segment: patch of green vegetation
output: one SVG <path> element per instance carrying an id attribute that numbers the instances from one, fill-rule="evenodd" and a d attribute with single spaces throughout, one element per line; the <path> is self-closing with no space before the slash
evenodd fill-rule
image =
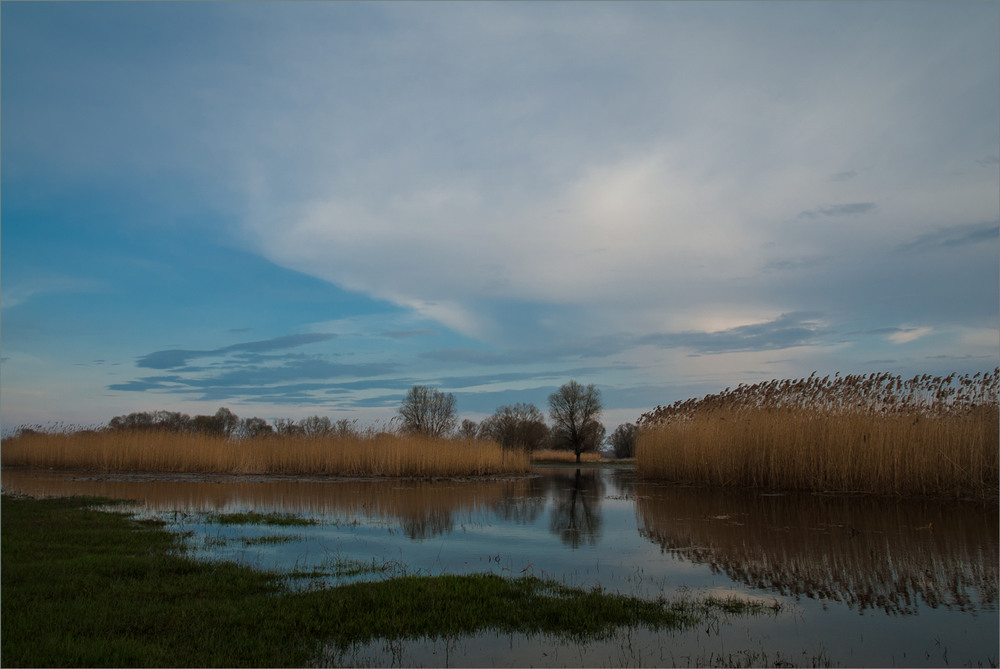
<path id="1" fill-rule="evenodd" d="M 178 554 L 180 539 L 156 524 L 142 523 L 126 515 L 92 510 L 93 498 L 30 499 L 2 497 L 0 599 L 2 607 L 0 665 L 11 666 L 304 666 L 330 645 L 343 648 L 373 640 L 469 635 L 488 630 L 531 634 L 542 632 L 573 638 L 593 638 L 627 626 L 680 627 L 700 621 L 705 613 L 684 603 L 655 602 L 576 589 L 531 577 L 510 579 L 488 574 L 430 577 L 409 575 L 388 580 L 298 591 L 287 588 L 287 574 L 257 570 L 227 562 L 199 562 Z"/>
<path id="2" fill-rule="evenodd" d="M 267 545 L 272 545 L 284 543 L 289 543 L 302 540 L 304 538 L 300 535 L 266 535 L 258 537 L 241 537 L 240 540 L 244 546 Z"/>
<path id="3" fill-rule="evenodd" d="M 326 575 L 344 578 L 365 575 L 404 575 L 406 571 L 405 565 L 397 561 L 372 559 L 368 561 L 337 557 L 317 566 L 324 569 Z"/>
<path id="4" fill-rule="evenodd" d="M 264 514 L 253 512 L 245 512 L 241 513 L 213 514 L 207 516 L 206 521 L 226 525 L 258 525 L 281 526 L 310 526 L 319 524 L 314 520 L 300 517 L 292 514 L 272 513 Z"/>

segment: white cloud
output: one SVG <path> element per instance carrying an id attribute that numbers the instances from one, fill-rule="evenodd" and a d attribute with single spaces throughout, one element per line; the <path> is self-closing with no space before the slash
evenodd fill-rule
<path id="1" fill-rule="evenodd" d="M 931 334 L 935 330 L 931 327 L 927 326 L 904 326 L 896 332 L 889 334 L 886 338 L 890 341 L 897 344 L 903 344 L 911 342 Z"/>

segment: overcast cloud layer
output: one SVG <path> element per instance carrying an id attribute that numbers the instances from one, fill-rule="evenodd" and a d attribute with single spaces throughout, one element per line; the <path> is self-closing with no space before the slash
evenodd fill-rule
<path id="1" fill-rule="evenodd" d="M 2 7 L 3 201 L 3 426 L 58 420 L 98 422 L 134 409 L 174 408 L 200 413 L 227 404 L 241 415 L 387 418 L 407 388 L 419 382 L 457 393 L 460 411 L 474 418 L 515 400 L 545 405 L 547 394 L 572 377 L 604 391 L 609 428 L 657 405 L 744 382 L 840 372 L 934 373 L 991 370 L 1000 358 L 1000 4 L 976 2 L 866 3 L 125 3 L 5 3 Z"/>

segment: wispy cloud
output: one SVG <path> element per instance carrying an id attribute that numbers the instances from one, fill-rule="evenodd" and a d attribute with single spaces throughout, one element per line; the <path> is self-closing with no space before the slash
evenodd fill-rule
<path id="1" fill-rule="evenodd" d="M 436 336 L 440 334 L 440 331 L 429 329 L 413 329 L 415 330 L 393 331 L 382 332 L 382 336 L 393 339 L 407 339 L 412 337 L 425 336 Z"/>
<path id="2" fill-rule="evenodd" d="M 887 334 L 887 339 L 892 342 L 898 344 L 908 343 L 930 334 L 935 330 L 931 327 L 927 326 L 916 326 L 914 327 L 902 327 L 898 328 L 893 332 Z"/>
<path id="3" fill-rule="evenodd" d="M 90 279 L 59 276 L 50 276 L 46 278 L 17 282 L 12 285 L 8 280 L 4 280 L 0 304 L 4 309 L 16 307 L 42 295 L 57 293 L 90 293 L 107 290 L 107 285 L 100 281 Z"/>
<path id="4" fill-rule="evenodd" d="M 872 212 L 876 209 L 876 204 L 872 202 L 859 202 L 857 203 L 848 203 L 821 207 L 814 209 L 802 211 L 798 214 L 798 218 L 806 218 L 811 219 L 827 217 L 855 216 Z"/>
<path id="5" fill-rule="evenodd" d="M 172 349 L 157 351 L 143 356 L 135 363 L 139 367 L 157 369 L 172 369 L 185 366 L 189 360 L 200 358 L 222 356 L 232 353 L 246 352 L 255 353 L 287 349 L 328 340 L 338 336 L 333 334 L 316 333 L 318 334 L 301 334 L 289 335 L 266 340 L 241 343 L 219 348 L 207 350 L 196 350 Z"/>
<path id="6" fill-rule="evenodd" d="M 1000 240 L 1000 221 L 990 221 L 971 224 L 964 224 L 949 226 L 936 231 L 922 235 L 912 241 L 898 246 L 896 250 L 904 253 L 924 251 L 933 249 L 950 248 L 982 243 L 990 243 L 997 244 Z"/>
<path id="7" fill-rule="evenodd" d="M 763 351 L 789 348 L 819 343 L 832 332 L 822 323 L 818 314 L 805 312 L 785 314 L 765 323 L 745 325 L 714 332 L 683 332 L 648 335 L 637 339 L 638 343 L 655 345 L 664 348 L 688 348 L 703 354 L 730 352 Z"/>

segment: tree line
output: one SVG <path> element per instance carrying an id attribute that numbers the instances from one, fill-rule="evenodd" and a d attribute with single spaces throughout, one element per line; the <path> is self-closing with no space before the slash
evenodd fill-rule
<path id="1" fill-rule="evenodd" d="M 581 453 L 597 451 L 607 442 L 617 457 L 630 457 L 634 456 L 635 424 L 621 424 L 606 440 L 606 429 L 599 420 L 603 408 L 599 390 L 592 384 L 586 386 L 571 380 L 549 396 L 549 416 L 554 423 L 549 427 L 540 409 L 529 403 L 518 403 L 501 407 L 480 423 L 467 419 L 457 426 L 456 402 L 454 395 L 425 386 L 414 386 L 406 395 L 399 409 L 403 429 L 436 437 L 445 437 L 453 434 L 463 438 L 485 439 L 495 441 L 505 448 L 533 451 L 542 449 L 569 450 L 574 452 L 579 463 Z"/>
<path id="2" fill-rule="evenodd" d="M 455 396 L 427 386 L 415 386 L 408 391 L 397 412 L 398 430 L 438 438 L 477 439 L 495 441 L 504 448 L 532 451 L 546 449 L 574 451 L 579 462 L 581 453 L 597 451 L 605 444 L 611 447 L 617 458 L 634 456 L 635 424 L 622 424 L 608 437 L 599 418 L 603 409 L 599 389 L 571 381 L 549 396 L 549 415 L 553 425 L 547 424 L 543 413 L 531 403 L 519 403 L 499 407 L 493 414 L 478 423 L 467 418 L 458 425 Z M 190 416 L 184 413 L 168 411 L 136 412 L 111 418 L 107 429 L 135 431 L 153 430 L 217 436 L 233 439 L 255 439 L 270 436 L 302 436 L 306 437 L 357 436 L 361 433 L 356 420 L 343 419 L 332 421 L 327 417 L 312 416 L 298 420 L 282 418 L 273 421 L 273 425 L 260 417 L 240 418 L 227 408 L 221 406 L 215 414 Z"/>

